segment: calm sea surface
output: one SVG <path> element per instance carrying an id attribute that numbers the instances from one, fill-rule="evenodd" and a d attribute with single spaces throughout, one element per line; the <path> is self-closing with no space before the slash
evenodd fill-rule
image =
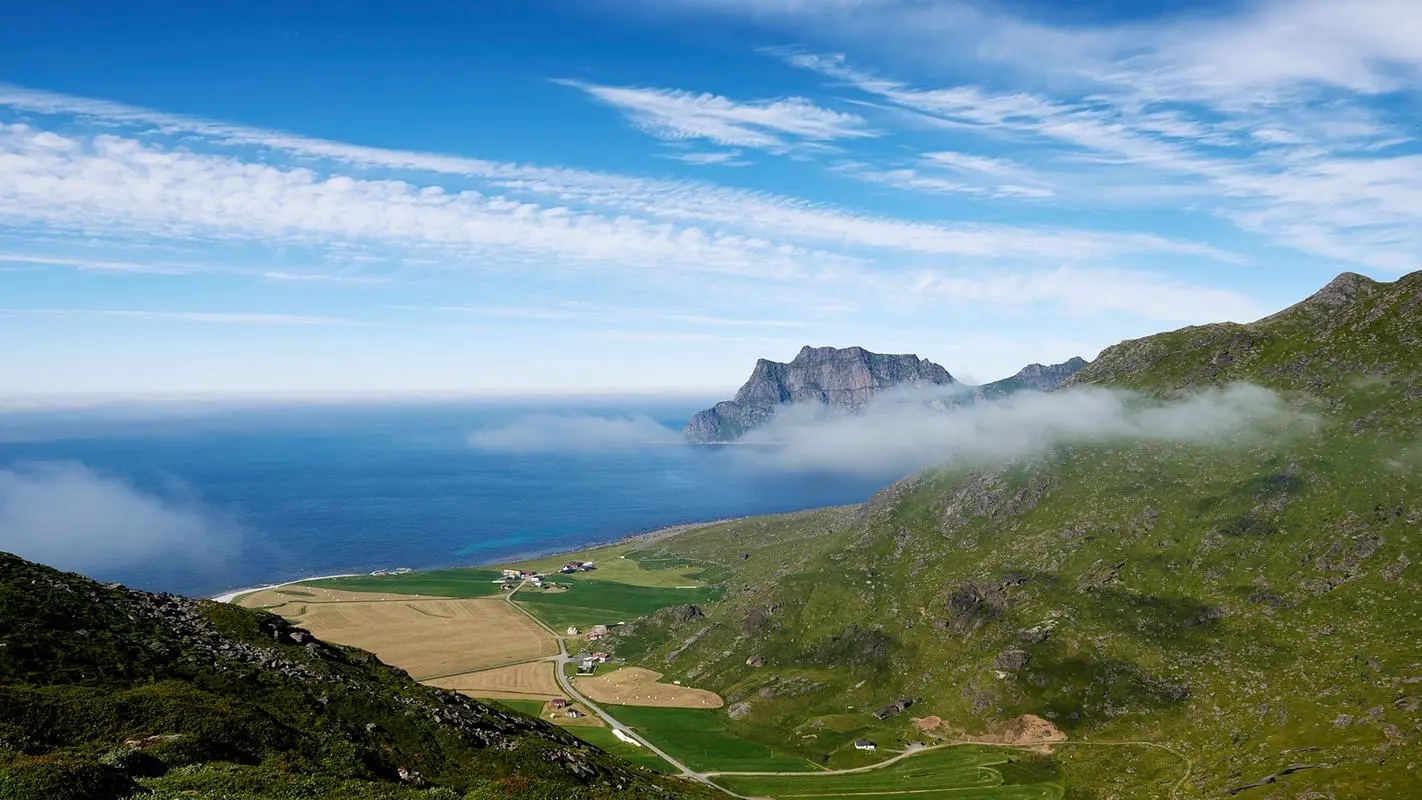
<path id="1" fill-rule="evenodd" d="M 150 589 L 209 595 L 220 591 L 299 577 L 397 567 L 426 568 L 487 563 L 516 556 L 572 548 L 679 523 L 861 501 L 896 476 L 854 477 L 760 469 L 739 447 L 697 447 L 672 443 L 673 433 L 703 403 L 642 402 L 353 408 L 343 406 L 234 411 L 182 418 L 88 419 L 78 412 L 59 419 L 0 419 L 0 476 L 23 488 L 6 493 L 0 481 L 0 549 L 20 549 L 20 531 L 3 529 L 30 520 L 63 520 L 75 512 L 85 527 L 74 548 L 93 547 L 70 563 L 97 577 Z M 134 504 L 109 500 L 115 491 L 131 492 L 145 509 L 160 506 L 179 512 L 184 523 L 201 525 L 194 554 L 147 543 L 137 561 L 115 537 L 143 538 L 144 519 L 123 519 Z M 73 480 L 41 485 L 54 471 L 103 484 L 104 492 L 72 491 L 74 508 L 66 498 Z"/>

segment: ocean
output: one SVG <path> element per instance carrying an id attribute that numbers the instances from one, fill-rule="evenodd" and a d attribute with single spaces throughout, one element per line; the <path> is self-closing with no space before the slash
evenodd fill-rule
<path id="1" fill-rule="evenodd" d="M 860 502 L 897 476 L 764 468 L 748 447 L 682 445 L 675 432 L 705 401 L 639 399 L 363 406 L 333 405 L 215 410 L 10 414 L 0 419 L 0 550 L 149 590 L 209 596 L 232 589 L 319 575 L 483 564 L 588 545 L 676 524 Z"/>

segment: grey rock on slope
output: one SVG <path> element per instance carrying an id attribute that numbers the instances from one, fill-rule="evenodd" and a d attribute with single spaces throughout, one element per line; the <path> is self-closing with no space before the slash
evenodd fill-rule
<path id="1" fill-rule="evenodd" d="M 1080 357 L 1074 357 L 1065 362 L 1053 365 L 1030 364 L 1011 377 L 983 385 L 979 389 L 981 396 L 988 399 L 993 399 L 1024 390 L 1039 391 L 1050 391 L 1059 387 L 1070 377 L 1088 365 L 1087 361 Z"/>
<path id="2" fill-rule="evenodd" d="M 768 422 L 780 407 L 791 404 L 814 403 L 839 411 L 859 411 L 885 390 L 898 387 L 952 386 L 958 383 L 942 366 L 913 355 L 889 355 L 872 353 L 860 347 L 838 348 L 805 346 L 789 364 L 759 359 L 750 377 L 731 401 L 725 401 L 698 413 L 687 423 L 683 434 L 693 442 L 722 442 L 735 440 L 748 431 Z"/>

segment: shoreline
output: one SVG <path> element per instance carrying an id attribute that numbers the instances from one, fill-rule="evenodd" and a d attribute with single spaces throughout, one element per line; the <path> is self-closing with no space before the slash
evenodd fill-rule
<path id="1" fill-rule="evenodd" d="M 439 569 L 473 569 L 518 563 L 623 544 L 643 542 L 652 542 L 701 528 L 767 516 L 785 516 L 829 509 L 851 508 L 859 504 L 847 504 L 838 506 L 827 506 L 768 515 L 744 515 L 697 522 L 681 523 L 572 548 L 565 548 L 529 553 L 515 554 L 501 561 L 482 564 L 470 564 L 448 567 L 435 567 L 414 570 L 412 574 Z M 232 590 L 207 599 L 217 602 L 230 603 L 238 597 L 255 592 L 299 584 L 311 581 L 345 577 L 362 577 L 369 573 L 344 573 L 332 575 L 314 576 L 254 587 Z"/>
<path id="2" fill-rule="evenodd" d="M 456 567 L 435 567 L 429 569 L 473 569 L 532 560 L 639 541 L 654 541 L 699 528 L 748 519 L 753 515 L 746 515 L 699 522 L 682 523 L 590 544 L 572 549 L 555 549 L 536 553 L 516 554 L 503 561 L 486 564 L 475 564 Z M 314 576 L 254 587 L 233 590 L 208 598 L 214 602 L 231 603 L 237 598 L 247 594 L 299 584 L 311 581 L 345 577 L 361 577 L 368 573 L 344 573 L 331 575 Z M 416 573 L 430 570 L 415 570 Z"/>
<path id="3" fill-rule="evenodd" d="M 238 597 L 256 592 L 279 588 L 311 581 L 347 577 L 358 577 L 363 573 L 345 573 L 339 574 L 308 577 L 284 582 L 234 590 L 208 598 L 212 601 L 230 604 Z"/>

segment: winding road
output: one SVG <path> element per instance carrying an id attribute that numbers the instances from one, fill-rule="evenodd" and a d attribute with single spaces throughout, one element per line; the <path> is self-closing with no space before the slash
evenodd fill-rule
<path id="1" fill-rule="evenodd" d="M 980 746 L 1022 749 L 1031 745 L 956 741 L 934 745 L 912 747 L 888 759 L 867 766 L 814 772 L 773 772 L 695 771 L 623 724 L 577 690 L 565 672 L 565 666 L 573 660 L 567 651 L 565 638 L 514 600 L 514 596 L 523 584 L 503 595 L 503 600 L 553 637 L 558 644 L 559 654 L 537 660 L 554 662 L 557 683 L 571 698 L 588 708 L 611 727 L 657 755 L 677 770 L 680 776 L 700 783 L 739 800 L 768 800 L 738 794 L 714 782 L 712 777 L 755 776 L 779 776 L 813 778 L 862 773 L 886 768 L 902 760 L 936 750 L 964 746 Z M 1046 743 L 1054 746 L 1138 746 L 1163 750 L 1181 759 L 1185 767 L 1184 773 L 1169 789 L 1170 800 L 1178 800 L 1180 791 L 1194 771 L 1194 761 L 1176 749 L 1155 742 L 1139 741 L 1066 741 Z"/>

